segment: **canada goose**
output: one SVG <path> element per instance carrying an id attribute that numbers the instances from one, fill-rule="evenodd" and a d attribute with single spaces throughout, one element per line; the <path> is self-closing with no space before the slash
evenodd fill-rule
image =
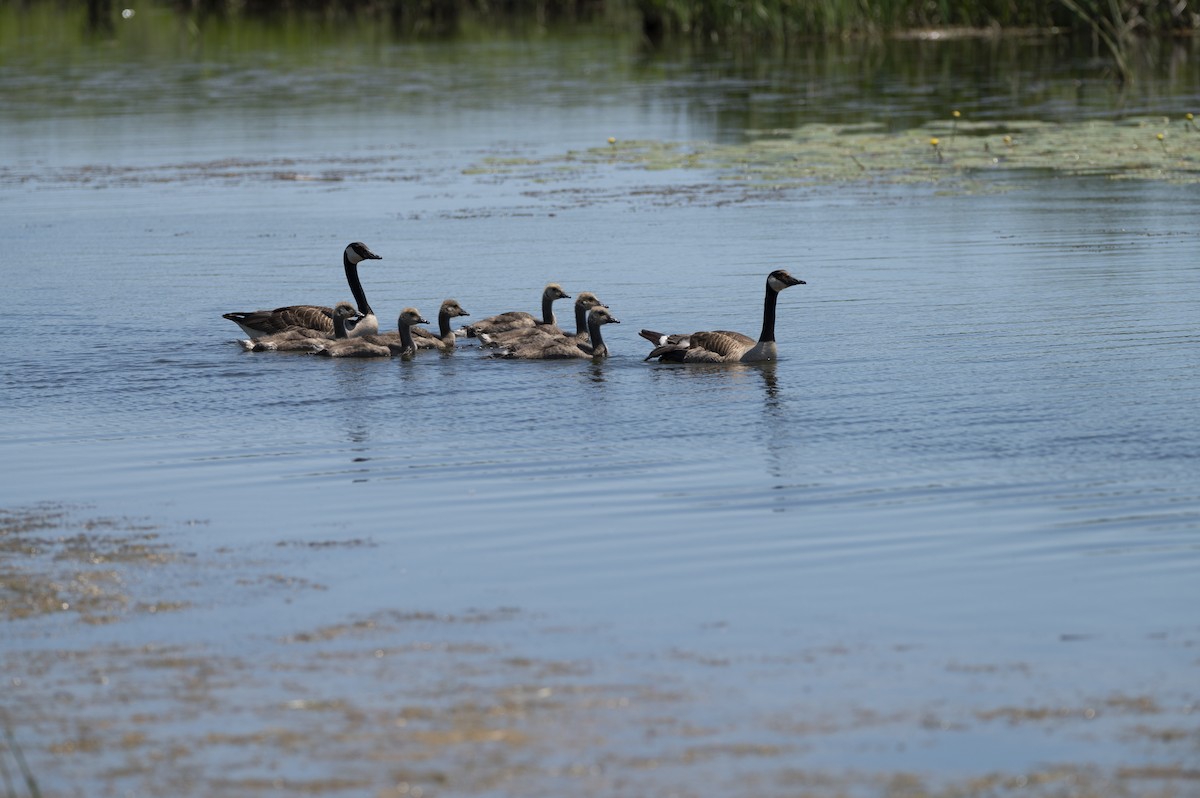
<path id="1" fill-rule="evenodd" d="M 325 347 L 315 354 L 331 357 L 368 357 L 411 356 L 416 351 L 411 330 L 412 325 L 428 323 L 414 307 L 403 309 L 398 318 L 398 340 L 372 335 L 349 338 L 338 341 L 329 341 Z"/>
<path id="2" fill-rule="evenodd" d="M 524 340 L 499 350 L 495 356 L 510 359 L 564 359 L 575 358 L 590 359 L 608 357 L 608 349 L 601 336 L 601 326 L 611 323 L 620 323 L 605 306 L 592 308 L 588 315 L 587 325 L 591 343 L 580 343 L 570 336 L 558 337 L 535 337 L 530 340 Z"/>
<path id="3" fill-rule="evenodd" d="M 576 342 L 588 343 L 587 312 L 596 307 L 606 307 L 593 292 L 585 291 L 577 294 L 574 304 L 576 327 L 575 333 L 569 336 L 556 325 L 545 325 L 519 328 L 497 333 L 480 333 L 479 338 L 483 346 L 508 346 L 538 336 L 571 338 Z"/>
<path id="4" fill-rule="evenodd" d="M 767 276 L 762 331 L 757 341 L 743 334 L 729 331 L 707 331 L 688 334 L 665 335 L 651 330 L 641 330 L 640 335 L 656 345 L 646 359 L 659 358 L 661 362 L 752 362 L 773 361 L 778 357 L 775 336 L 776 305 L 779 292 L 790 286 L 804 284 L 806 282 L 793 277 L 785 270 L 776 270 Z"/>
<path id="5" fill-rule="evenodd" d="M 538 320 L 532 314 L 522 311 L 514 311 L 500 314 L 483 319 L 473 324 L 463 327 L 466 337 L 478 337 L 480 333 L 493 334 L 517 328 L 556 324 L 553 312 L 553 302 L 559 299 L 570 298 L 557 283 L 550 283 L 544 289 L 542 295 L 542 319 Z"/>
<path id="6" fill-rule="evenodd" d="M 470 315 L 455 299 L 446 299 L 440 306 L 438 317 L 439 330 L 436 335 L 431 331 L 420 328 L 412 328 L 414 343 L 417 349 L 436 349 L 440 351 L 454 351 L 456 337 L 450 326 L 452 318 L 465 317 Z"/>
<path id="7" fill-rule="evenodd" d="M 234 322 L 251 338 L 277 333 L 292 327 L 297 327 L 321 331 L 328 335 L 333 334 L 333 309 L 329 307 L 309 305 L 292 305 L 269 310 L 227 313 L 222 316 Z M 358 275 L 358 264 L 365 259 L 382 259 L 360 242 L 353 242 L 344 249 L 343 260 L 345 275 L 362 317 L 361 321 L 347 326 L 350 337 L 378 332 L 378 322 L 367 300 Z"/>
<path id="8" fill-rule="evenodd" d="M 330 336 L 321 331 L 305 328 L 290 328 L 279 333 L 246 340 L 239 340 L 239 344 L 248 351 L 316 351 L 329 344 Z M 348 302 L 338 302 L 334 309 L 332 319 L 333 327 L 333 339 L 347 339 L 347 324 L 361 318 L 361 314 Z"/>

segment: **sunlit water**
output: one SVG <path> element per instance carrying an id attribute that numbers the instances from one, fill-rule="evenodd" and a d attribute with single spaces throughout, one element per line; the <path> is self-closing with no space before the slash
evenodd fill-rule
<path id="1" fill-rule="evenodd" d="M 243 570 L 285 570 L 328 589 L 258 602 L 230 598 L 228 580 L 208 574 L 185 613 L 63 633 L 50 646 L 170 640 L 256 657 L 275 638 L 387 609 L 452 614 L 509 607 L 538 621 L 481 635 L 522 639 L 528 653 L 587 661 L 597 682 L 648 683 L 697 696 L 681 721 L 721 729 L 721 742 L 772 744 L 784 724 L 871 710 L 882 719 L 811 738 L 787 760 L 797 767 L 966 774 L 1023 770 L 1045 762 L 1179 762 L 1179 749 L 1129 742 L 1120 718 L 1103 727 L 973 725 L 972 712 L 998 707 L 1085 706 L 1117 696 L 1153 696 L 1162 723 L 1195 732 L 1200 533 L 1200 259 L 1194 187 L 1018 176 L 993 195 L 942 196 L 927 188 L 849 185 L 749 201 L 711 176 L 622 169 L 533 181 L 475 172 L 484 156 L 546 154 L 620 138 L 735 138 L 746 117 L 719 114 L 753 78 L 710 83 L 681 63 L 607 83 L 592 97 L 590 84 L 549 81 L 558 52 L 551 44 L 501 75 L 466 44 L 460 56 L 421 67 L 433 97 L 414 100 L 401 57 L 371 77 L 379 99 L 347 82 L 340 97 L 312 97 L 286 73 L 236 71 L 198 81 L 209 99 L 190 108 L 167 73 L 168 96 L 98 114 L 30 102 L 1 116 L 6 148 L 0 206 L 9 330 L 1 343 L 3 506 L 52 502 L 194 526 L 171 541 L 188 552 L 233 551 Z M 470 343 L 452 355 L 355 362 L 241 352 L 226 311 L 350 298 L 338 264 L 343 245 L 361 239 L 384 258 L 361 267 L 365 288 L 385 324 L 409 304 L 430 316 L 452 295 L 475 316 L 536 307 L 545 282 L 596 292 L 623 323 L 606 328 L 610 359 L 562 363 L 490 361 Z M 647 363 L 639 328 L 759 330 L 764 274 L 782 266 L 808 282 L 780 295 L 778 364 L 684 368 Z M 645 783 L 699 789 L 713 773 L 662 768 Z M 354 539 L 374 544 L 313 557 L 277 544 Z M 41 646 L 34 621 L 8 627 L 4 646 Z M 708 182 L 714 193 L 661 202 L 663 187 Z M 265 81 L 305 97 L 253 107 Z M 51 754 L 34 751 L 45 782 L 65 792 L 77 774 L 54 779 Z M 654 751 L 651 741 L 616 737 L 610 747 Z M 738 760 L 716 769 L 724 778 L 762 765 Z M 579 630 L 541 637 L 539 626 Z M 841 109 L 870 100 L 845 93 Z M 119 93 L 102 73 L 97 90 Z"/>

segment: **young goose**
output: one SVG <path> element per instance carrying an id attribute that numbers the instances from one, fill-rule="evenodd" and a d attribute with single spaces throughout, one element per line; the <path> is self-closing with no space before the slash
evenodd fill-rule
<path id="1" fill-rule="evenodd" d="M 439 330 L 436 335 L 431 331 L 420 328 L 412 328 L 413 338 L 417 349 L 435 349 L 448 352 L 454 350 L 456 337 L 450 326 L 452 318 L 465 317 L 470 315 L 455 299 L 446 299 L 440 306 L 438 317 Z"/>
<path id="2" fill-rule="evenodd" d="M 532 314 L 522 311 L 513 311 L 489 317 L 462 328 L 467 337 L 477 337 L 482 333 L 493 334 L 512 329 L 556 324 L 553 312 L 553 302 L 559 299 L 570 298 L 557 283 L 550 283 L 544 289 L 542 295 L 542 319 L 538 320 Z"/>
<path id="3" fill-rule="evenodd" d="M 597 307 L 606 307 L 593 292 L 586 291 L 578 293 L 574 305 L 576 328 L 575 334 L 569 336 L 556 325 L 547 325 L 519 328 L 493 334 L 483 333 L 479 335 L 482 346 L 508 346 L 537 337 L 571 338 L 576 342 L 585 343 L 589 341 L 588 335 L 587 318 L 588 311 Z"/>
<path id="4" fill-rule="evenodd" d="M 315 354 L 330 357 L 384 357 L 395 356 L 408 357 L 415 353 L 416 349 L 411 331 L 412 325 L 428 323 L 414 307 L 403 309 L 398 319 L 398 340 L 372 335 L 327 342 L 327 345 Z"/>
<path id="5" fill-rule="evenodd" d="M 225 313 L 223 317 L 234 322 L 251 338 L 277 333 L 292 327 L 304 328 L 323 332 L 327 335 L 333 335 L 333 309 L 325 306 L 303 305 L 292 305 L 269 310 Z M 343 262 L 346 278 L 363 319 L 347 331 L 350 337 L 378 332 L 378 322 L 367 300 L 358 275 L 358 265 L 362 260 L 381 259 L 361 242 L 353 242 L 344 249 Z"/>
<path id="6" fill-rule="evenodd" d="M 248 351 L 317 351 L 329 344 L 330 336 L 321 331 L 304 328 L 292 328 L 271 335 L 245 340 L 239 340 L 239 344 Z M 332 318 L 333 326 L 333 339 L 347 339 L 347 324 L 361 319 L 361 315 L 349 302 L 338 302 L 334 309 Z"/>
<path id="7" fill-rule="evenodd" d="M 729 331 L 707 331 L 688 334 L 665 335 L 651 330 L 641 330 L 640 335 L 656 345 L 646 359 L 659 358 L 661 362 L 754 362 L 773 361 L 778 357 L 775 336 L 776 305 L 779 292 L 790 286 L 805 284 L 805 281 L 793 277 L 785 270 L 775 270 L 767 277 L 762 330 L 757 341 L 743 334 Z"/>
<path id="8" fill-rule="evenodd" d="M 587 325 L 591 343 L 578 343 L 570 335 L 558 338 L 548 337 L 536 337 L 532 340 L 522 341 L 500 350 L 495 356 L 511 359 L 568 359 L 573 358 L 590 359 L 608 357 L 608 349 L 601 336 L 601 327 L 606 324 L 620 323 L 606 307 L 601 306 L 592 309 L 588 315 Z"/>

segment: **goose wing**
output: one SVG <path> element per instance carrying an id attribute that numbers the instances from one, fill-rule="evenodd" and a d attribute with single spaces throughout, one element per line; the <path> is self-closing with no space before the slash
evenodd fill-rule
<path id="1" fill-rule="evenodd" d="M 494 357 L 510 359 L 558 359 L 591 358 L 591 353 L 565 339 L 555 339 L 547 338 L 539 341 L 527 342 L 499 349 Z"/>
<path id="2" fill-rule="evenodd" d="M 695 332 L 689 335 L 664 335 L 646 330 L 643 336 L 649 340 L 662 342 L 644 359 L 648 360 L 656 358 L 669 362 L 725 362 L 739 359 L 756 342 L 751 337 L 733 331 L 720 330 Z"/>
<path id="3" fill-rule="evenodd" d="M 356 358 L 377 357 L 389 357 L 393 354 L 386 341 L 382 340 L 380 336 L 369 335 L 358 337 L 329 341 L 327 345 L 315 353 L 327 357 Z"/>
<path id="4" fill-rule="evenodd" d="M 328 333 L 323 331 L 300 327 L 291 327 L 279 332 L 239 341 L 240 345 L 248 351 L 292 351 L 297 348 L 290 345 L 300 342 L 320 342 L 331 340 L 332 331 Z"/>
<path id="5" fill-rule="evenodd" d="M 513 329 L 537 326 L 537 319 L 531 314 L 524 311 L 511 311 L 483 319 L 473 324 L 464 326 L 468 337 L 477 337 L 481 333 L 493 334 Z"/>
<path id="6" fill-rule="evenodd" d="M 707 331 L 694 333 L 690 337 L 690 345 L 689 355 L 700 355 L 694 351 L 699 350 L 716 355 L 718 360 L 737 360 L 749 348 L 755 344 L 754 339 L 740 333 L 729 331 Z"/>
<path id="7" fill-rule="evenodd" d="M 329 334 L 333 334 L 333 308 L 324 306 L 302 305 L 280 307 L 271 310 L 225 313 L 223 317 L 237 324 L 250 335 L 267 335 L 281 332 L 290 328 L 297 327 L 321 331 Z"/>
<path id="8" fill-rule="evenodd" d="M 563 331 L 555 325 L 536 324 L 532 326 L 522 326 L 495 332 L 481 332 L 479 336 L 482 344 L 486 346 L 508 346 L 537 341 L 544 339 L 558 339 L 567 337 Z"/>

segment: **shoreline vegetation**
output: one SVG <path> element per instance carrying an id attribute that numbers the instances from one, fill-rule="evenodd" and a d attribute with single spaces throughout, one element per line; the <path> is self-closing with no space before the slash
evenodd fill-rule
<path id="1" fill-rule="evenodd" d="M 327 20 L 363 16 L 389 23 L 397 34 L 455 35 L 464 21 L 540 24 L 637 21 L 648 38 L 685 35 L 714 40 L 747 36 L 774 39 L 895 34 L 915 31 L 996 32 L 1013 29 L 1086 32 L 1114 39 L 1132 35 L 1195 35 L 1200 33 L 1200 3 L 1189 0 L 913 0 L 678 0 L 395 0 L 156 0 L 154 6 L 198 16 L 273 18 L 295 14 L 315 14 Z M 25 0 L 17 5 L 85 6 L 89 24 L 99 28 L 111 27 L 133 2 L 129 0 Z"/>
<path id="2" fill-rule="evenodd" d="M 6 10 L 17 18 L 50 12 L 56 25 L 80 25 L 90 37 L 114 37 L 122 23 L 139 14 L 174 17 L 195 34 L 213 25 L 228 26 L 250 21 L 261 24 L 303 23 L 326 26 L 370 24 L 396 39 L 430 39 L 493 35 L 499 32 L 523 34 L 581 26 L 639 36 L 647 46 L 683 42 L 698 44 L 769 46 L 785 50 L 797 43 L 836 39 L 1000 37 L 1010 35 L 1051 35 L 1090 39 L 1095 54 L 1109 62 L 1112 75 L 1122 83 L 1135 77 L 1138 51 L 1150 40 L 1192 39 L 1200 35 L 1200 0 L 932 0 L 642 0 L 242 0 L 34 0 L 22 0 Z"/>

